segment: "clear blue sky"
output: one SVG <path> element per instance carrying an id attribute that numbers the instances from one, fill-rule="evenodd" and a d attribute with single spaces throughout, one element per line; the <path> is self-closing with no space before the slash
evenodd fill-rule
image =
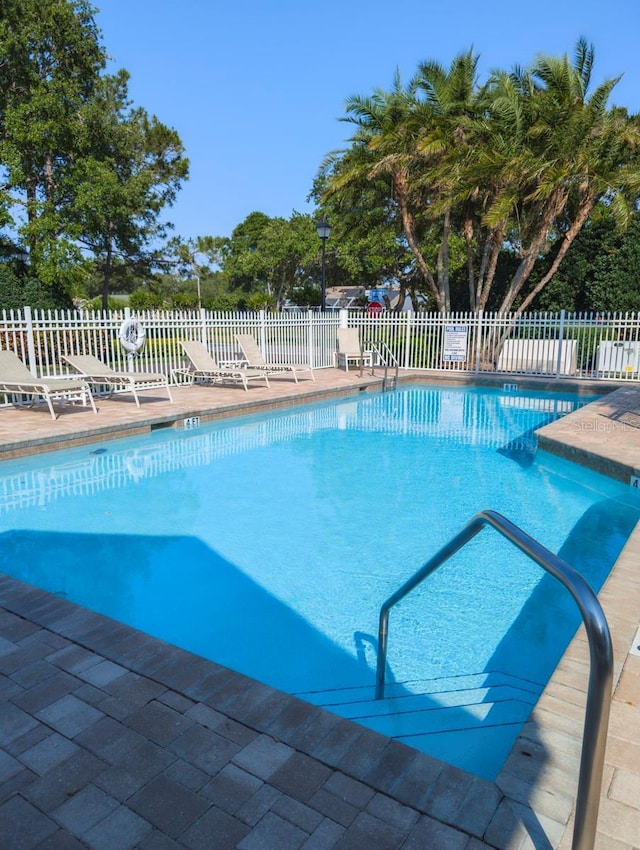
<path id="1" fill-rule="evenodd" d="M 167 216 L 180 236 L 227 236 L 249 214 L 257 209 L 271 216 L 289 217 L 293 211 L 312 212 L 306 199 L 320 163 L 329 151 L 343 147 L 351 127 L 340 121 L 347 96 L 390 87 L 396 68 L 407 81 L 423 60 L 434 59 L 447 67 L 456 55 L 473 47 L 480 56 L 480 80 L 492 69 L 530 64 L 538 53 L 572 56 L 577 39 L 582 35 L 595 45 L 594 85 L 607 77 L 624 74 L 610 101 L 640 113 L 640 0 L 539 0 L 529 5 L 503 0 L 460 0 L 452 4 L 439 0 L 321 0 L 171 0 L 96 0 L 96 19 L 113 66 L 131 72 L 130 93 L 135 103 L 178 131 L 190 160 L 190 177 Z"/>

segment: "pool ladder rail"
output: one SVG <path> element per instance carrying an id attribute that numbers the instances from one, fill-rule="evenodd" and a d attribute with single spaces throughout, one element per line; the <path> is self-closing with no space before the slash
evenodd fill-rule
<path id="1" fill-rule="evenodd" d="M 366 358 L 370 361 L 371 375 L 375 375 L 375 366 L 384 366 L 382 389 L 385 393 L 388 389 L 395 390 L 398 384 L 399 364 L 395 356 L 387 344 L 381 341 L 367 340 L 362 343 L 362 352 L 360 376 L 362 377 Z M 389 379 L 389 366 L 394 367 L 394 375 Z"/>
<path id="2" fill-rule="evenodd" d="M 581 613 L 587 634 L 590 656 L 590 667 L 572 846 L 572 850 L 594 850 L 613 680 L 613 656 L 610 632 L 603 610 L 595 593 L 580 573 L 496 511 L 486 510 L 477 514 L 411 578 L 384 602 L 380 609 L 375 699 L 384 699 L 388 635 L 388 619 L 390 609 L 478 534 L 485 526 L 490 525 L 557 580 L 570 592 Z"/>

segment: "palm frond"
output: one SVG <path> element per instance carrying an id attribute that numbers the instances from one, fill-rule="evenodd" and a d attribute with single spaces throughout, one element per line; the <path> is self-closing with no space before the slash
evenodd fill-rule
<path id="1" fill-rule="evenodd" d="M 585 95 L 589 88 L 595 57 L 595 52 L 593 44 L 588 43 L 584 37 L 580 37 L 576 45 L 573 66 L 580 76 Z"/>

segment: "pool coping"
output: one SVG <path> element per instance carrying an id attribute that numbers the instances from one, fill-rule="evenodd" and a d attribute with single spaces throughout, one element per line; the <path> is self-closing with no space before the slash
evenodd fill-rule
<path id="1" fill-rule="evenodd" d="M 467 835 L 475 847 L 512 848 L 529 841 L 533 847 L 569 848 L 582 728 L 578 718 L 583 710 L 589 662 L 583 627 L 578 630 L 515 744 L 495 783 L 483 780 L 252 680 L 60 599 L 6 577 L 0 583 L 0 601 L 6 611 L 126 669 L 155 682 L 199 706 L 207 706 L 259 736 L 281 744 L 332 771 L 332 777 L 344 775 L 416 814 L 408 840 L 419 826 L 445 831 L 451 841 Z M 640 584 L 635 567 L 640 551 L 640 533 L 636 527 L 599 595 L 610 623 L 614 644 L 616 685 L 630 659 L 628 652 L 639 622 Z M 366 378 L 336 391 L 307 388 L 292 399 L 260 399 L 267 409 L 377 388 L 379 381 Z M 603 839 L 621 841 L 615 815 L 608 814 L 609 793 L 616 766 L 607 760 L 599 831 Z M 220 416 L 248 412 L 245 398 L 224 408 Z M 146 413 L 148 427 L 165 426 L 172 416 Z M 550 450 L 562 445 L 567 436 L 553 433 L 549 440 Z M 439 377 L 413 374 L 404 380 L 424 383 Z M 98 439 L 124 435 L 122 429 L 99 431 Z M 42 450 L 43 442 L 26 441 L 26 453 Z M 628 463 L 609 457 L 608 462 L 627 468 Z M 477 383 L 471 375 L 456 383 Z M 584 458 L 593 455 L 593 448 L 583 448 Z M 217 411 L 205 409 L 204 416 L 216 417 Z M 138 422 L 125 427 L 147 428 Z M 450 373 L 441 376 L 451 383 Z M 640 411 L 640 388 L 636 393 Z M 87 443 L 87 432 L 79 438 Z"/>

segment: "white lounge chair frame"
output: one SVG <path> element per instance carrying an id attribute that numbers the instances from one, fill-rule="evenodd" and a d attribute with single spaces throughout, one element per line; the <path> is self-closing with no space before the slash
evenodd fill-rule
<path id="1" fill-rule="evenodd" d="M 250 369 L 240 366 L 223 366 L 218 363 L 203 343 L 196 341 L 182 340 L 181 345 L 190 361 L 190 365 L 186 367 L 180 367 L 173 369 L 173 376 L 176 381 L 181 377 L 186 379 L 189 384 L 193 384 L 197 379 L 212 382 L 241 381 L 246 392 L 248 388 L 248 381 L 260 379 L 265 381 L 267 387 L 269 387 L 268 374 L 264 371 Z"/>
<path id="2" fill-rule="evenodd" d="M 97 357 L 93 355 L 64 355 L 62 359 L 85 378 L 91 384 L 97 386 L 106 386 L 112 392 L 118 388 L 123 388 L 132 392 L 137 407 L 141 407 L 138 392 L 142 390 L 161 388 L 165 390 L 171 403 L 174 403 L 167 378 L 163 373 L 139 372 L 124 372 L 110 368 Z"/>
<path id="3" fill-rule="evenodd" d="M 349 369 L 349 363 L 353 363 L 359 366 L 363 367 L 370 364 L 370 354 L 363 352 L 359 336 L 359 332 L 357 328 L 339 328 L 337 332 L 337 347 L 334 355 L 335 365 L 339 368 L 342 364 L 347 372 Z"/>
<path id="4" fill-rule="evenodd" d="M 249 368 L 267 371 L 273 374 L 285 372 L 290 372 L 297 384 L 298 382 L 298 373 L 309 373 L 312 380 L 315 381 L 315 378 L 312 367 L 306 364 L 291 364 L 267 362 L 254 338 L 251 334 L 237 334 L 235 338 L 242 352 L 246 362 Z"/>
<path id="5" fill-rule="evenodd" d="M 97 410 L 89 384 L 84 378 L 59 378 L 51 377 L 35 378 L 15 352 L 3 349 L 0 353 L 0 392 L 12 396 L 26 396 L 31 398 L 31 407 L 40 398 L 46 402 L 51 416 L 54 420 L 58 417 L 53 407 L 53 401 L 68 402 L 81 401 L 85 407 L 88 401 L 95 415 Z"/>

